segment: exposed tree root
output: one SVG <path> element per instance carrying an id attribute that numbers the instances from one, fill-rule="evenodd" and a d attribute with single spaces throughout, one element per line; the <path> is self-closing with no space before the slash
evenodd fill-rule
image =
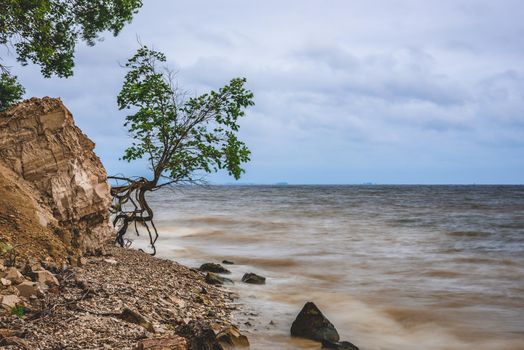
<path id="1" fill-rule="evenodd" d="M 112 215 L 113 224 L 115 228 L 116 232 L 115 242 L 122 247 L 130 247 L 131 241 L 124 237 L 130 225 L 133 225 L 136 235 L 139 236 L 138 226 L 141 225 L 148 231 L 150 246 L 153 251 L 150 255 L 156 255 L 156 249 L 155 244 L 158 238 L 158 232 L 153 220 L 154 214 L 146 199 L 146 193 L 154 190 L 157 188 L 155 183 L 142 177 L 136 178 L 129 178 L 113 176 L 108 179 L 116 181 L 118 185 L 111 187 L 111 193 L 113 198 L 113 202 L 110 210 Z"/>

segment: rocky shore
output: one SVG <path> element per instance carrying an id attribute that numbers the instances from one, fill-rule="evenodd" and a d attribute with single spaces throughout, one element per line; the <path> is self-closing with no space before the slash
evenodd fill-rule
<path id="1" fill-rule="evenodd" d="M 35 263 L 17 265 L 17 271 L 24 275 L 1 287 L 0 345 L 8 349 L 208 349 L 217 349 L 216 344 L 220 343 L 225 350 L 231 344 L 246 342 L 232 325 L 230 314 L 235 307 L 232 303 L 234 295 L 228 291 L 206 283 L 204 273 L 167 260 L 157 259 L 139 251 L 110 247 L 101 256 L 92 256 L 81 259 L 81 266 L 66 266 L 60 271 Z M 56 283 L 42 283 L 34 278 L 35 272 L 46 268 L 55 273 Z M 17 287 L 24 282 L 35 287 L 33 291 L 21 290 Z M 14 305 L 7 303 L 16 295 L 20 312 L 15 312 Z M 3 266 L 0 274 L 5 275 L 14 269 Z M 205 338 L 206 332 L 215 336 Z"/>
<path id="2" fill-rule="evenodd" d="M 189 268 L 172 261 L 155 258 L 138 250 L 118 248 L 113 245 L 114 232 L 109 215 L 111 197 L 105 169 L 94 151 L 94 143 L 76 126 L 72 115 L 58 98 L 31 98 L 0 114 L 0 349 L 50 350 L 69 349 L 198 350 L 224 350 L 237 347 L 249 347 L 249 341 L 232 322 L 231 312 L 235 309 L 234 294 L 221 286 L 235 282 L 223 275 L 231 272 L 218 263 L 205 263 L 198 269 Z M 298 316 L 291 329 L 291 335 L 317 341 L 326 349 L 359 349 L 349 342 L 340 342 L 335 328 L 312 303 L 308 303 Z M 246 270 L 240 283 L 264 285 L 267 279 Z M 232 261 L 222 261 L 226 265 L 233 265 Z"/>
<path id="3" fill-rule="evenodd" d="M 206 273 L 180 265 L 174 262 L 155 258 L 136 250 L 117 248 L 112 245 L 114 233 L 109 216 L 111 197 L 105 169 L 94 151 L 94 143 L 76 126 L 72 115 L 59 99 L 45 97 L 26 100 L 0 113 L 0 348 L 11 349 L 225 349 L 235 345 L 248 345 L 247 339 L 230 323 L 233 294 L 205 281 Z"/>

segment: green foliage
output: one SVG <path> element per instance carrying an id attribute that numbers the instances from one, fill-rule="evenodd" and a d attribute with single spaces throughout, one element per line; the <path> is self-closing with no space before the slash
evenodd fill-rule
<path id="1" fill-rule="evenodd" d="M 0 112 L 5 111 L 8 107 L 17 102 L 21 100 L 22 97 L 25 92 L 23 86 L 18 83 L 16 76 L 12 76 L 7 73 L 0 73 Z"/>
<path id="2" fill-rule="evenodd" d="M 1 0 L 0 5 L 0 44 L 14 46 L 18 61 L 25 65 L 31 62 L 40 65 L 42 74 L 46 77 L 56 74 L 61 77 L 71 76 L 74 65 L 74 52 L 77 41 L 82 40 L 89 45 L 94 45 L 100 32 L 109 31 L 116 36 L 142 5 L 142 0 Z"/>
<path id="3" fill-rule="evenodd" d="M 5 254 L 11 252 L 13 248 L 11 244 L 1 241 L 0 242 L 0 254 Z"/>
<path id="4" fill-rule="evenodd" d="M 199 174 L 216 172 L 221 169 L 227 170 L 230 175 L 238 179 L 244 171 L 241 165 L 249 160 L 250 151 L 244 143 L 238 139 L 239 119 L 245 115 L 245 108 L 254 105 L 253 93 L 244 87 L 246 80 L 242 78 L 232 79 L 229 84 L 217 90 L 195 97 L 186 98 L 186 94 L 175 87 L 173 74 L 162 65 L 166 60 L 165 54 L 142 46 L 124 67 L 130 69 L 126 75 L 124 84 L 117 98 L 119 109 L 132 109 L 134 113 L 127 116 L 125 124 L 134 140 L 133 145 L 125 150 L 123 159 L 129 161 L 145 158 L 149 161 L 153 174 L 153 182 L 155 186 L 161 178 L 166 183 L 173 183 L 187 181 L 191 182 L 198 181 Z"/>
<path id="5" fill-rule="evenodd" d="M 26 309 L 24 306 L 20 305 L 17 305 L 12 308 L 11 309 L 11 315 L 14 315 L 19 317 L 23 317 L 26 313 Z"/>

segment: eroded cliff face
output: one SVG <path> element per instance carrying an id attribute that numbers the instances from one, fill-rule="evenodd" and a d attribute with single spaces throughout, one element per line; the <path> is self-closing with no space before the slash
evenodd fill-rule
<path id="1" fill-rule="evenodd" d="M 32 203 L 33 210 L 26 211 L 28 215 L 33 211 L 35 219 L 43 233 L 51 234 L 63 242 L 63 248 L 68 255 L 72 256 L 86 252 L 91 253 L 97 250 L 111 237 L 112 229 L 109 223 L 108 209 L 111 202 L 106 172 L 99 159 L 93 151 L 94 143 L 86 137 L 75 124 L 71 114 L 59 99 L 47 98 L 33 98 L 18 104 L 0 115 L 0 174 L 0 190 L 8 191 L 16 185 L 26 198 L 25 203 Z M 9 218 L 16 219 L 21 216 L 7 211 L 19 210 L 0 196 L 0 235 L 15 242 L 21 240 L 23 233 L 5 224 Z M 2 227 L 2 217 L 6 227 Z"/>

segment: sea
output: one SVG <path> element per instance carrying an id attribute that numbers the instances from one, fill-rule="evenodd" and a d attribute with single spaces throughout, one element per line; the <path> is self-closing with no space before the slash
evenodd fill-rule
<path id="1" fill-rule="evenodd" d="M 282 185 L 277 186 L 199 186 L 160 190 L 149 195 L 160 236 L 157 245 L 157 256 L 174 260 L 191 267 L 197 267 L 206 262 L 232 261 L 235 265 L 227 265 L 236 284 L 223 287 L 237 294 L 235 320 L 251 342 L 251 349 L 320 349 L 319 343 L 290 337 L 290 326 L 306 301 L 313 301 L 337 329 L 342 340 L 350 341 L 363 350 L 524 350 L 524 186 L 437 185 L 433 186 L 418 185 L 386 186 L 378 185 L 304 186 Z M 251 285 L 240 282 L 245 272 L 252 272 L 266 277 L 266 285 Z M 143 236 L 135 237 L 130 233 L 134 246 L 148 248 Z"/>

